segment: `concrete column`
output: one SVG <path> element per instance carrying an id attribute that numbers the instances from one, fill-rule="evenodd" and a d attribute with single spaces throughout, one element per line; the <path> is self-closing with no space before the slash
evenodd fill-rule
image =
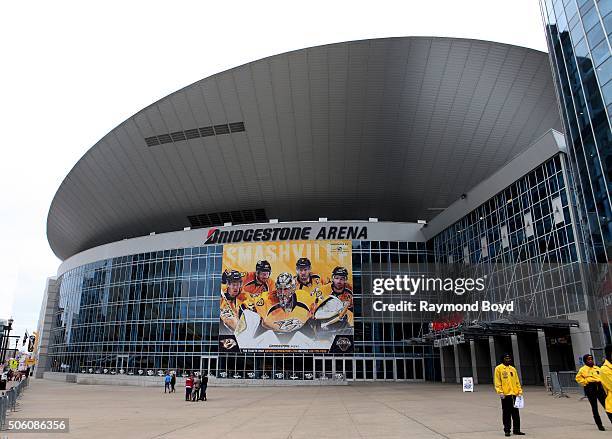
<path id="1" fill-rule="evenodd" d="M 591 311 L 585 311 L 577 313 L 568 314 L 568 319 L 577 320 L 579 323 L 579 327 L 570 327 L 570 334 L 576 371 L 582 366 L 580 360 L 582 356 L 591 352 L 591 348 L 602 348 L 604 345 L 603 338 L 599 329 L 598 318 L 597 314 Z"/>
<path id="2" fill-rule="evenodd" d="M 519 377 L 520 380 L 523 381 L 522 378 L 520 355 L 520 352 L 518 342 L 518 338 L 517 334 L 511 334 L 512 353 L 514 366 L 517 370 Z"/>
<path id="3" fill-rule="evenodd" d="M 472 375 L 474 382 L 474 384 L 478 384 L 478 370 L 477 366 L 476 347 L 475 341 L 472 338 L 470 341 L 470 354 L 472 370 Z"/>
<path id="4" fill-rule="evenodd" d="M 491 369 L 493 375 L 495 369 L 497 365 L 498 360 L 497 357 L 495 340 L 494 336 L 489 336 L 489 349 L 490 353 Z"/>
<path id="5" fill-rule="evenodd" d="M 550 374 L 550 366 L 547 347 L 546 344 L 545 334 L 544 330 L 540 329 L 538 331 L 538 342 L 542 367 L 542 373 L 544 377 L 544 381 L 546 381 L 546 377 Z"/>
<path id="6" fill-rule="evenodd" d="M 50 370 L 51 366 L 51 362 L 48 353 L 48 349 L 50 341 L 50 336 L 55 316 L 55 312 L 59 298 L 60 282 L 55 278 L 48 278 L 47 283 L 39 316 L 39 320 L 37 329 L 39 340 L 38 344 L 37 363 L 34 370 L 34 374 L 35 378 L 43 378 L 43 373 Z"/>

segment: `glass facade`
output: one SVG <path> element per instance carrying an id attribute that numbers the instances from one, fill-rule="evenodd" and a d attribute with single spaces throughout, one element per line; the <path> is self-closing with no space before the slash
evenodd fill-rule
<path id="1" fill-rule="evenodd" d="M 170 369 L 183 373 L 194 371 L 207 371 L 219 377 L 288 379 L 318 377 L 322 375 L 341 374 L 349 380 L 434 380 L 439 374 L 439 363 L 432 346 L 407 344 L 406 340 L 423 335 L 428 323 L 363 318 L 361 311 L 363 305 L 372 301 L 371 278 L 424 270 L 433 260 L 433 252 L 422 242 L 353 241 L 353 266 L 355 325 L 355 348 L 352 354 L 218 354 L 219 303 L 222 245 L 216 245 L 152 252 L 114 258 L 78 267 L 63 274 L 49 347 L 52 371 L 113 373 L 148 374 Z"/>
<path id="2" fill-rule="evenodd" d="M 612 32 L 612 3 L 608 0 L 541 0 L 541 8 L 553 72 L 571 161 L 582 237 L 578 240 L 583 241 L 587 260 L 595 262 L 608 262 L 612 257 L 612 213 L 610 197 L 610 189 L 612 182 L 612 61 L 610 39 Z"/>
<path id="3" fill-rule="evenodd" d="M 454 264 L 461 267 L 472 276 L 488 276 L 486 299 L 497 302 L 515 301 L 516 306 L 514 313 L 521 315 L 533 315 L 545 317 L 557 317 L 585 310 L 587 306 L 579 264 L 581 260 L 576 239 L 576 229 L 572 219 L 575 214 L 567 187 L 566 159 L 564 154 L 558 154 L 506 188 L 435 237 L 433 243 L 436 262 Z M 487 315 L 472 316 L 482 320 L 494 320 L 500 317 L 494 313 Z"/>

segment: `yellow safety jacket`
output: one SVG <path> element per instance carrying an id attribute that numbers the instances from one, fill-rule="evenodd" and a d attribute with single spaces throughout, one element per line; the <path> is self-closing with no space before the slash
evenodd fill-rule
<path id="1" fill-rule="evenodd" d="M 600 376 L 600 368 L 595 365 L 592 367 L 585 365 L 579 369 L 575 379 L 583 387 L 591 383 L 596 383 L 601 381 Z"/>
<path id="2" fill-rule="evenodd" d="M 512 366 L 508 366 L 501 364 L 495 368 L 494 377 L 494 386 L 497 393 L 505 395 L 522 395 L 522 389 L 516 369 Z"/>
<path id="3" fill-rule="evenodd" d="M 607 413 L 612 413 L 612 365 L 607 359 L 600 368 L 600 379 L 603 386 L 607 394 L 605 405 L 605 409 Z"/>

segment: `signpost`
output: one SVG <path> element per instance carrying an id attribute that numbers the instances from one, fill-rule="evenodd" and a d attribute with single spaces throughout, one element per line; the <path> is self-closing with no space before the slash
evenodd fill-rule
<path id="1" fill-rule="evenodd" d="M 473 377 L 464 377 L 462 378 L 463 384 L 463 392 L 473 392 L 474 390 L 474 386 Z"/>

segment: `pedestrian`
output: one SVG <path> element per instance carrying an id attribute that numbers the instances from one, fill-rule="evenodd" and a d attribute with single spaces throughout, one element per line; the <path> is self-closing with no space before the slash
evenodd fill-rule
<path id="1" fill-rule="evenodd" d="M 605 360 L 603 364 L 600 368 L 600 377 L 601 383 L 603 387 L 607 394 L 605 401 L 605 410 L 609 418 L 612 420 L 610 417 L 612 413 L 612 345 L 607 345 L 605 348 Z"/>
<path id="2" fill-rule="evenodd" d="M 192 400 L 194 402 L 199 400 L 200 387 L 201 383 L 200 377 L 196 375 L 193 380 Z"/>
<path id="3" fill-rule="evenodd" d="M 169 372 L 167 372 L 164 378 L 164 382 L 165 386 L 164 393 L 171 393 L 170 385 L 171 383 L 171 377 Z"/>
<path id="4" fill-rule="evenodd" d="M 520 420 L 519 409 L 515 407 L 516 398 L 523 394 L 517 371 L 511 364 L 512 358 L 510 354 L 504 354 L 502 358 L 502 363 L 495 368 L 494 375 L 494 383 L 495 389 L 501 400 L 503 425 L 505 436 L 511 436 L 511 429 L 514 435 L 525 435 L 520 430 Z"/>
<path id="5" fill-rule="evenodd" d="M 193 385 L 193 375 L 189 375 L 186 379 L 185 384 L 185 398 L 186 402 L 191 400 L 191 396 Z"/>
<path id="6" fill-rule="evenodd" d="M 208 376 L 207 371 L 203 376 L 201 381 L 200 392 L 200 400 L 206 401 L 207 399 L 207 395 L 206 395 L 208 380 Z"/>
<path id="7" fill-rule="evenodd" d="M 581 367 L 578 372 L 575 379 L 580 385 L 584 387 L 585 394 L 589 401 L 591 407 L 594 420 L 600 432 L 605 430 L 598 412 L 597 401 L 605 408 L 606 393 L 602 385 L 600 375 L 601 374 L 600 369 L 594 362 L 592 355 L 586 353 L 583 357 L 584 366 Z M 612 423 L 612 414 L 608 413 L 608 417 Z"/>
<path id="8" fill-rule="evenodd" d="M 171 382 L 170 380 L 171 389 L 170 393 L 175 393 L 176 376 L 175 372 L 172 372 L 171 375 Z"/>

